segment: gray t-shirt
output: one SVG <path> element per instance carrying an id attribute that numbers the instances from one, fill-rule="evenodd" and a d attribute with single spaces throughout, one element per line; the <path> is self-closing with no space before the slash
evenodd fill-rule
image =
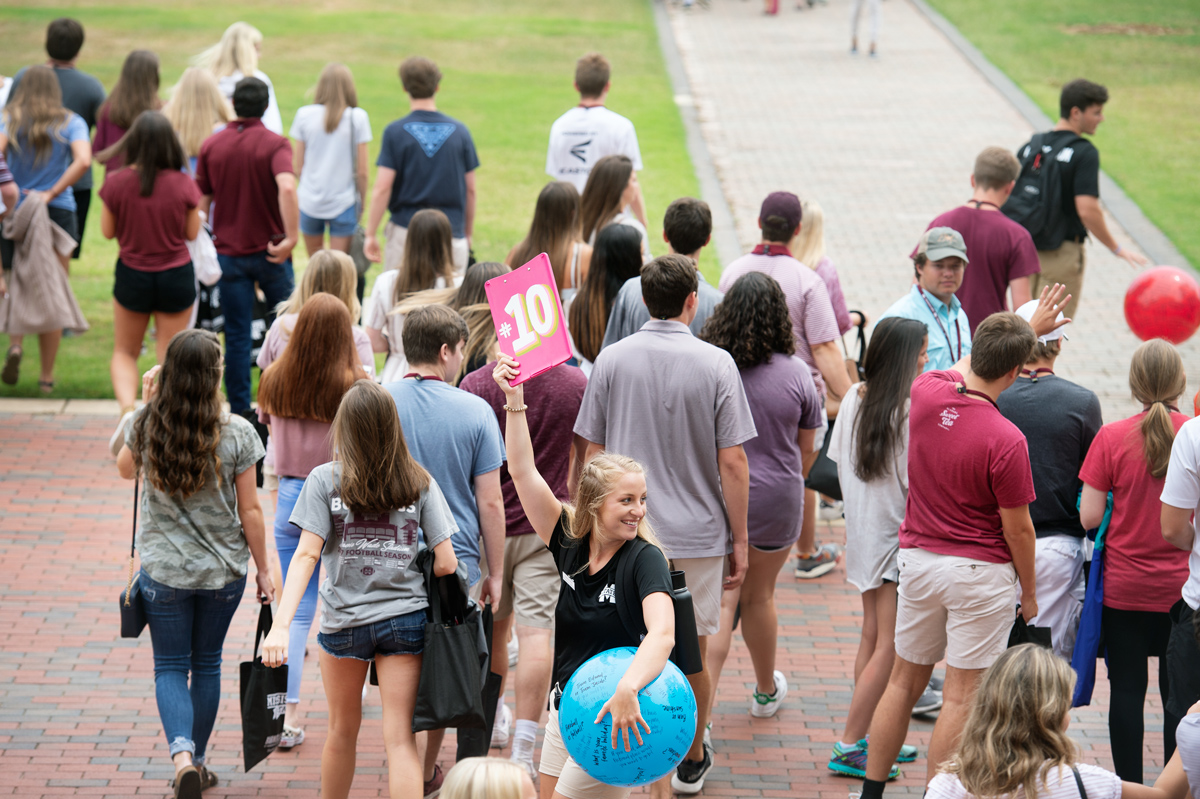
<path id="1" fill-rule="evenodd" d="M 601 350 L 637 332 L 651 317 L 642 297 L 640 276 L 627 279 L 616 297 L 608 320 Z M 718 304 L 723 300 L 724 294 L 706 281 L 702 274 L 698 273 L 698 305 L 696 315 L 689 327 L 694 335 L 699 336 L 704 324 Z"/>
<path id="2" fill-rule="evenodd" d="M 320 631 L 326 634 L 381 621 L 426 608 L 428 604 L 423 578 L 415 563 L 422 545 L 432 548 L 459 531 L 441 490 L 433 479 L 414 504 L 382 514 L 358 514 L 343 506 L 336 480 L 341 466 L 335 462 L 315 467 L 304 483 L 289 522 L 325 540 L 321 561 L 326 575 L 320 586 L 322 609 Z"/>
<path id="3" fill-rule="evenodd" d="M 731 550 L 731 532 L 722 494 L 717 458 L 719 449 L 736 446 L 758 435 L 736 364 L 727 352 L 694 337 L 688 327 L 677 321 L 651 320 L 637 333 L 603 350 L 595 363 L 574 429 L 576 434 L 609 450 L 638 460 L 646 470 L 649 516 L 670 558 L 692 558 L 724 556 Z"/>
<path id="4" fill-rule="evenodd" d="M 61 88 L 63 106 L 83 118 L 88 127 L 89 131 L 95 127 L 99 109 L 106 99 L 106 93 L 100 81 L 91 75 L 71 67 L 53 67 Z M 77 189 L 90 190 L 93 186 L 92 167 L 90 166 L 73 186 Z M 8 97 L 9 103 L 13 99 L 18 85 L 25 71 L 24 67 L 14 76 Z"/>
<path id="5" fill-rule="evenodd" d="M 141 505 L 141 528 L 136 539 L 142 569 L 155 581 L 175 588 L 216 590 L 245 576 L 250 553 L 237 511 L 235 477 L 253 466 L 266 453 L 261 440 L 251 424 L 240 416 L 223 414 L 221 434 L 215 453 L 220 463 L 219 479 L 213 464 L 209 464 L 204 487 L 186 499 L 166 494 L 144 481 Z M 135 420 L 146 410 L 144 406 L 126 427 L 125 444 L 134 452 Z"/>
<path id="6" fill-rule="evenodd" d="M 1037 381 L 1021 376 L 1000 395 L 997 405 L 1002 414 L 1026 435 L 1033 481 L 1037 496 L 1028 508 L 1038 538 L 1059 535 L 1084 536 L 1084 530 L 1079 520 L 1078 496 L 1081 485 L 1079 475 L 1085 457 L 1102 423 L 1100 403 L 1095 393 L 1062 377 L 1042 374 Z"/>

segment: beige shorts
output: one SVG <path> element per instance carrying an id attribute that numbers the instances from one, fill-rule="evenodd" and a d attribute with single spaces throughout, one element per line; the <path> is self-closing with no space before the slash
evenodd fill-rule
<path id="1" fill-rule="evenodd" d="M 960 669 L 983 669 L 989 667 L 1005 650 L 1016 615 L 1017 579 L 1013 563 L 993 563 L 957 556 L 936 554 L 917 548 L 900 549 L 898 557 L 899 579 L 895 641 L 896 653 L 909 662 L 920 665 L 933 665 L 945 657 L 949 666 Z"/>
<path id="2" fill-rule="evenodd" d="M 720 613 L 724 579 L 728 574 L 728 556 L 715 556 L 702 558 L 673 558 L 671 562 L 673 570 L 684 571 L 688 589 L 692 596 L 698 636 L 714 635 L 720 630 Z"/>
<path id="3" fill-rule="evenodd" d="M 384 232 L 385 238 L 384 269 L 390 270 L 399 269 L 403 256 L 407 234 L 407 228 L 399 226 L 390 221 L 385 226 Z M 466 238 L 453 238 L 451 242 L 452 246 L 452 258 L 456 275 L 458 279 L 462 277 L 466 269 L 469 257 L 469 245 Z"/>
<path id="4" fill-rule="evenodd" d="M 632 788 L 612 786 L 599 782 L 585 773 L 582 769 L 570 756 L 560 735 L 558 716 L 558 710 L 552 706 L 546 725 L 539 768 L 540 773 L 558 779 L 555 792 L 569 799 L 624 799 L 630 795 Z"/>
<path id="5" fill-rule="evenodd" d="M 272 462 L 264 461 L 263 466 L 263 482 L 262 489 L 268 491 L 278 491 L 279 481 Z"/>
<path id="6" fill-rule="evenodd" d="M 505 619 L 515 613 L 517 624 L 542 629 L 553 629 L 555 612 L 559 596 L 560 578 L 552 553 L 536 534 L 532 533 L 505 538 L 504 563 L 500 601 L 493 614 L 496 620 Z M 481 567 L 486 574 L 486 559 Z"/>

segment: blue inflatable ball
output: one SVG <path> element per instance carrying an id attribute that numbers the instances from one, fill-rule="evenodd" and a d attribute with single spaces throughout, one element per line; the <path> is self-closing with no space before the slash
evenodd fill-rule
<path id="1" fill-rule="evenodd" d="M 631 646 L 607 650 L 593 657 L 577 670 L 564 689 L 559 708 L 560 733 L 569 754 L 589 776 L 607 785 L 633 787 L 654 782 L 672 772 L 690 749 L 695 735 L 697 707 L 694 694 L 686 678 L 677 666 L 669 660 L 659 676 L 639 693 L 640 712 L 650 730 L 649 735 L 640 727 L 643 743 L 640 747 L 631 732 L 629 737 L 630 751 L 625 752 L 624 737 L 619 731 L 617 748 L 613 749 L 611 743 L 612 715 L 607 713 L 600 723 L 594 722 L 604 704 L 614 695 L 618 684 L 630 665 L 636 652 Z"/>

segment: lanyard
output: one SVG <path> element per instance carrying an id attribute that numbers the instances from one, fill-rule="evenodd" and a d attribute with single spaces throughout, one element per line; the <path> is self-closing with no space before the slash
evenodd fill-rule
<path id="1" fill-rule="evenodd" d="M 973 200 L 969 200 L 968 203 L 974 204 L 975 208 L 978 210 L 982 208 L 982 206 L 986 205 L 996 209 L 996 210 L 1000 210 L 999 206 L 991 202 L 987 201 Z"/>
<path id="2" fill-rule="evenodd" d="M 790 250 L 786 245 L 778 244 L 759 244 L 752 250 L 752 254 L 758 255 L 779 256 L 791 256 Z"/>
<path id="3" fill-rule="evenodd" d="M 998 410 L 998 405 L 992 397 L 983 392 L 971 389 L 965 386 L 965 385 L 959 385 L 955 388 L 959 394 L 970 395 L 985 400 Z"/>
<path id="4" fill-rule="evenodd" d="M 1054 374 L 1052 369 L 1043 367 L 1031 370 L 1027 369 L 1022 369 L 1021 374 L 1030 378 L 1033 383 L 1038 382 L 1039 375 L 1046 374 L 1053 376 Z"/>
<path id="5" fill-rule="evenodd" d="M 954 349 L 954 342 L 952 341 L 947 328 L 942 323 L 936 311 L 925 294 L 924 288 L 918 285 L 918 289 L 922 298 L 932 315 L 939 328 L 943 333 L 947 341 L 948 349 Z M 961 330 L 959 330 L 957 353 L 954 363 L 957 363 L 962 358 L 961 343 Z M 948 312 L 949 314 L 949 307 L 947 307 Z"/>
<path id="6" fill-rule="evenodd" d="M 422 375 L 415 372 L 411 372 L 404 375 L 402 379 L 414 378 L 419 381 L 426 380 L 431 380 L 441 382 L 445 382 L 445 380 L 441 377 L 430 375 Z"/>

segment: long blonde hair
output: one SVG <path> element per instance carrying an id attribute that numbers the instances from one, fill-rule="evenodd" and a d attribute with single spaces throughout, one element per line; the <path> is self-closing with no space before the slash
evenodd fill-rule
<path id="1" fill-rule="evenodd" d="M 1167 405 L 1175 402 L 1186 390 L 1186 375 L 1181 357 L 1174 346 L 1162 339 L 1155 339 L 1144 343 L 1133 353 L 1130 366 L 1129 379 L 1132 394 L 1136 400 L 1149 407 L 1140 425 L 1145 457 L 1151 476 L 1157 479 L 1166 476 L 1175 434 L 1175 429 Z"/>
<path id="2" fill-rule="evenodd" d="M 564 504 L 568 522 L 567 538 L 583 541 L 600 530 L 599 512 L 619 479 L 627 474 L 645 475 L 644 467 L 637 461 L 624 455 L 608 452 L 600 452 L 584 464 L 574 502 Z M 637 527 L 636 535 L 651 545 L 662 549 L 647 516 L 643 516 Z"/>
<path id="3" fill-rule="evenodd" d="M 196 67 L 189 67 L 183 73 L 179 81 L 171 90 L 171 101 L 164 107 L 163 112 L 179 136 L 187 157 L 197 156 L 204 141 L 213 134 L 214 129 L 217 125 L 230 123 L 235 117 L 232 109 L 220 90 L 216 79 L 209 71 Z"/>
<path id="4" fill-rule="evenodd" d="M 1007 649 L 983 675 L 960 739 L 958 752 L 942 770 L 956 774 L 965 791 L 978 799 L 992 799 L 1024 790 L 1024 799 L 1036 799 L 1039 787 L 1045 784 L 1052 769 L 1073 767 L 1077 758 L 1077 747 L 1066 733 L 1064 721 L 1070 709 L 1075 675 L 1070 666 L 1047 649 L 1030 643 Z"/>
<path id="5" fill-rule="evenodd" d="M 262 33 L 255 27 L 247 23 L 239 21 L 230 25 L 223 34 L 219 42 L 196 56 L 193 64 L 209 71 L 218 79 L 230 76 L 239 70 L 245 77 L 253 76 L 258 67 L 258 54 L 257 47 L 263 40 Z"/>
<path id="6" fill-rule="evenodd" d="M 69 111 L 63 107 L 61 87 L 51 67 L 44 65 L 35 65 L 27 69 L 11 101 L 2 111 L 10 147 L 14 152 L 21 153 L 21 140 L 34 149 L 34 165 L 41 165 L 51 157 L 55 140 L 66 143 L 63 132 L 69 118 Z"/>
<path id="7" fill-rule="evenodd" d="M 357 324 L 361 313 L 361 306 L 357 296 L 357 275 L 353 261 L 348 254 L 335 250 L 323 249 L 312 253 L 299 284 L 288 299 L 278 305 L 276 311 L 278 315 L 299 313 L 305 304 L 314 294 L 324 292 L 339 298 L 349 311 L 352 324 Z"/>
<path id="8" fill-rule="evenodd" d="M 446 775 L 441 792 L 442 799 L 521 799 L 523 792 L 523 780 L 524 770 L 514 762 L 503 758 L 471 757 L 459 761 Z"/>
<path id="9" fill-rule="evenodd" d="M 326 65 L 319 76 L 314 95 L 314 103 L 323 105 L 325 109 L 325 131 L 332 134 L 337 128 L 346 109 L 358 106 L 356 89 L 351 71 L 348 67 L 341 63 L 334 62 Z"/>
<path id="10" fill-rule="evenodd" d="M 826 254 L 824 231 L 824 217 L 822 207 L 814 200 L 803 200 L 801 204 L 802 218 L 801 229 L 792 243 L 791 249 L 793 257 L 810 268 L 815 270 Z"/>

